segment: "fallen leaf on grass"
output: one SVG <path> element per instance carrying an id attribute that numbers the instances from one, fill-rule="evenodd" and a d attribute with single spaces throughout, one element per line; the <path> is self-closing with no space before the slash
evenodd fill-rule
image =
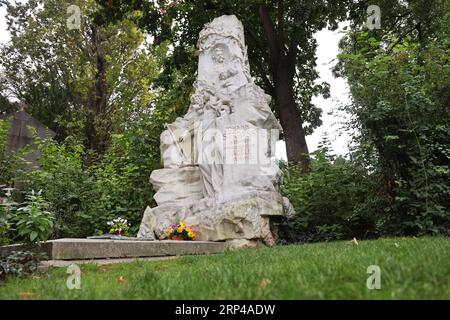
<path id="1" fill-rule="evenodd" d="M 356 238 L 355 237 L 350 241 L 356 244 L 357 246 L 358 244 L 358 242 Z"/>
<path id="2" fill-rule="evenodd" d="M 35 293 L 29 292 L 19 292 L 18 294 L 20 298 L 25 299 L 29 298 L 35 295 L 33 294 Z"/>
<path id="3" fill-rule="evenodd" d="M 260 286 L 261 289 L 265 289 L 271 282 L 271 280 L 269 279 L 262 279 L 259 286 Z"/>
<path id="4" fill-rule="evenodd" d="M 104 266 L 100 266 L 98 270 L 99 270 L 100 273 L 106 273 L 108 270 L 108 268 Z"/>
<path id="5" fill-rule="evenodd" d="M 117 282 L 121 284 L 123 284 L 127 282 L 126 278 L 122 276 L 121 275 L 118 279 L 117 277 Z"/>

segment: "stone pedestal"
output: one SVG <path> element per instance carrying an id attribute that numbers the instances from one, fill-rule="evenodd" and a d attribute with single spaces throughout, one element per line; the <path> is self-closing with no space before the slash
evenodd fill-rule
<path id="1" fill-rule="evenodd" d="M 138 236 L 154 235 L 158 238 L 163 238 L 168 227 L 175 222 L 182 220 L 196 231 L 199 240 L 208 241 L 217 241 L 239 239 L 248 239 L 261 240 L 266 244 L 271 245 L 276 242 L 270 228 L 270 216 L 284 216 L 283 199 L 277 192 L 254 191 L 237 196 L 224 202 L 219 202 L 214 199 L 207 198 L 196 201 L 177 201 L 163 204 L 154 208 L 147 207 L 142 222 Z"/>

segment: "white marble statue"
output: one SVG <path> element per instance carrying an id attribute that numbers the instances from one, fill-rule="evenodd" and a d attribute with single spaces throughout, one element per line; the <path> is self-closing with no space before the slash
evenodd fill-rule
<path id="1" fill-rule="evenodd" d="M 270 218 L 292 213 L 292 207 L 286 198 L 282 198 L 278 191 L 281 172 L 274 160 L 274 146 L 281 128 L 269 106 L 270 98 L 256 85 L 251 78 L 242 24 L 234 15 L 218 17 L 206 25 L 200 33 L 198 42 L 199 58 L 197 78 L 189 109 L 185 116 L 166 126 L 166 130 L 161 135 L 161 155 L 164 169 L 152 171 L 150 179 L 156 192 L 154 198 L 159 206 L 146 209 L 138 236 L 163 238 L 167 228 L 182 219 L 195 230 L 199 240 L 238 241 L 240 245 L 247 242 L 273 244 L 275 240 L 270 227 Z"/>

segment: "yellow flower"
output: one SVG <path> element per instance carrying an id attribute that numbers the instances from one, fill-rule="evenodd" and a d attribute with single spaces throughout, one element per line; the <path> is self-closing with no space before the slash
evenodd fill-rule
<path id="1" fill-rule="evenodd" d="M 186 226 L 184 221 L 182 220 L 180 220 L 180 225 L 181 227 L 185 227 Z"/>
<path id="2" fill-rule="evenodd" d="M 172 227 L 169 227 L 167 231 L 168 234 L 169 232 L 169 234 L 173 232 L 173 231 Z"/>
<path id="3" fill-rule="evenodd" d="M 196 236 L 194 231 L 193 230 L 189 228 L 188 232 L 188 236 L 192 239 L 195 239 L 195 235 Z"/>
<path id="4" fill-rule="evenodd" d="M 182 232 L 184 228 L 182 227 L 178 227 L 177 232 L 180 233 Z"/>

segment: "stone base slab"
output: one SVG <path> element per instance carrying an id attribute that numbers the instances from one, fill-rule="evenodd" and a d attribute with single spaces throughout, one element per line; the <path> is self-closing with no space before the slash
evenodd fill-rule
<path id="1" fill-rule="evenodd" d="M 195 231 L 199 240 L 206 241 L 222 241 L 238 239 L 261 240 L 268 245 L 276 244 L 270 229 L 270 217 L 284 216 L 283 197 L 276 192 L 258 191 L 242 194 L 223 202 L 213 198 L 207 198 L 192 202 L 178 201 L 164 204 L 153 208 L 147 207 L 141 225 L 138 237 L 144 237 L 160 239 L 164 238 L 168 227 L 182 220 Z"/>
<path id="2" fill-rule="evenodd" d="M 147 257 L 152 257 L 171 256 L 201 254 L 219 253 L 225 251 L 227 245 L 223 242 L 197 241 L 173 241 L 169 240 L 155 241 L 123 240 L 83 239 L 68 239 L 49 240 L 43 244 L 36 250 L 47 254 L 48 259 L 55 260 L 76 260 L 95 259 L 118 258 Z M 13 251 L 27 250 L 25 246 L 19 245 L 0 246 L 0 256 Z"/>

